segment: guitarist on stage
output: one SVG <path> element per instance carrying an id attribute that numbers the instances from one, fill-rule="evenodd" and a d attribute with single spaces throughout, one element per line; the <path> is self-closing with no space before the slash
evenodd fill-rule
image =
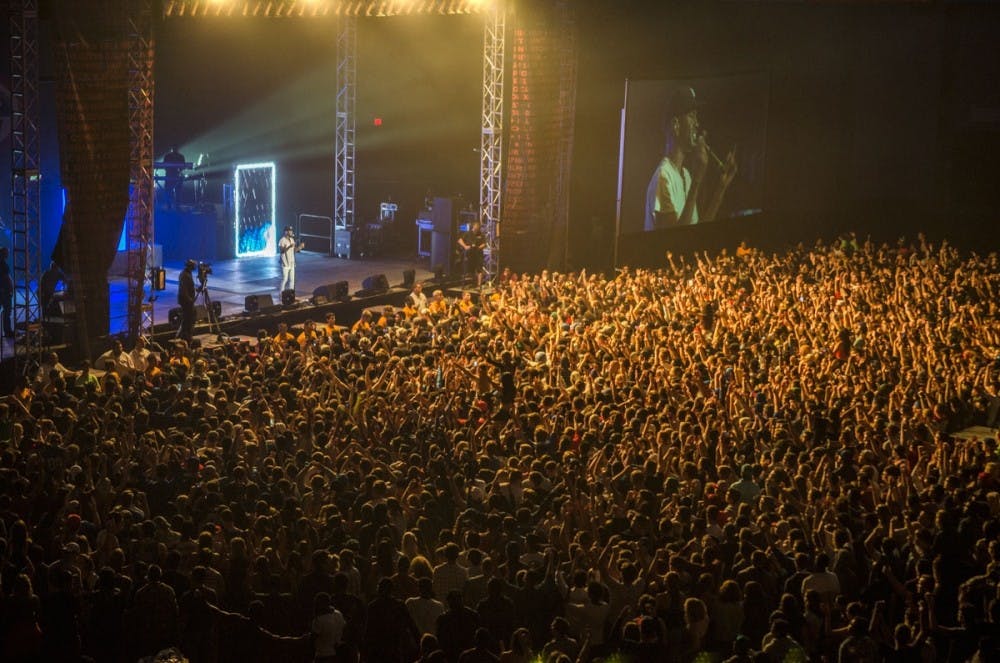
<path id="1" fill-rule="evenodd" d="M 463 266 L 463 273 L 466 278 L 474 275 L 477 287 L 481 287 L 482 277 L 483 258 L 486 240 L 479 221 L 473 221 L 465 232 L 461 234 L 458 240 L 458 245 L 462 252 Z"/>

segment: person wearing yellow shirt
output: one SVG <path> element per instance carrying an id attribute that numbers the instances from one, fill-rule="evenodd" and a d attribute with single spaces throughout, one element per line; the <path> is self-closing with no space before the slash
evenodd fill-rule
<path id="1" fill-rule="evenodd" d="M 144 371 L 147 380 L 151 382 L 162 373 L 160 357 L 155 353 L 151 353 L 146 356 L 146 363 Z"/>
<path id="2" fill-rule="evenodd" d="M 325 317 L 325 324 L 322 333 L 329 339 L 340 333 L 341 327 L 336 322 L 336 315 L 332 312 L 328 312 Z"/>
<path id="3" fill-rule="evenodd" d="M 277 347 L 282 348 L 286 347 L 288 343 L 295 340 L 295 336 L 289 331 L 286 323 L 282 322 L 279 323 L 278 332 L 274 335 L 273 340 L 274 343 Z"/>
<path id="4" fill-rule="evenodd" d="M 371 331 L 372 327 L 372 316 L 371 312 L 366 310 L 362 312 L 362 314 L 358 321 L 354 323 L 351 329 L 352 333 L 365 332 Z"/>
<path id="5" fill-rule="evenodd" d="M 304 330 L 297 336 L 297 341 L 301 349 L 305 349 L 312 344 L 318 344 L 320 340 L 320 335 L 316 328 L 316 324 L 312 319 L 307 319 L 304 323 Z"/>
<path id="6" fill-rule="evenodd" d="M 384 329 L 395 325 L 397 321 L 397 317 L 395 309 L 392 305 L 386 305 L 376 323 L 377 327 Z"/>
<path id="7" fill-rule="evenodd" d="M 448 312 L 448 302 L 445 298 L 442 290 L 438 289 L 432 293 L 432 298 L 427 308 L 429 315 L 436 318 L 444 317 Z"/>
<path id="8" fill-rule="evenodd" d="M 191 369 L 191 362 L 187 355 L 188 347 L 186 342 L 182 340 L 176 340 L 173 346 L 171 355 L 169 359 L 169 364 L 171 368 L 180 367 L 184 369 L 185 373 Z"/>
<path id="9" fill-rule="evenodd" d="M 461 298 L 457 303 L 457 306 L 460 312 L 465 315 L 471 314 L 475 305 L 470 291 L 464 291 Z"/>

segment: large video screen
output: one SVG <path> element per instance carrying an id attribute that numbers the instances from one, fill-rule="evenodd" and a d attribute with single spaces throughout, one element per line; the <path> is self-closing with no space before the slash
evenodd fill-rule
<path id="1" fill-rule="evenodd" d="M 769 92 L 769 79 L 767 73 L 757 72 L 716 77 L 666 80 L 628 80 L 623 117 L 619 191 L 620 209 L 619 232 L 623 234 L 706 223 L 722 219 L 744 217 L 760 213 L 764 208 L 765 153 Z"/>

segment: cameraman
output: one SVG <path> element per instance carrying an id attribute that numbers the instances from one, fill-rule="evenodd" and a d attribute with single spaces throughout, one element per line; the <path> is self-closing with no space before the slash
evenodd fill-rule
<path id="1" fill-rule="evenodd" d="M 178 304 L 181 309 L 181 321 L 177 337 L 189 342 L 192 340 L 193 330 L 196 315 L 195 311 L 196 291 L 193 274 L 196 264 L 194 260 L 188 259 L 179 277 L 178 295 Z"/>

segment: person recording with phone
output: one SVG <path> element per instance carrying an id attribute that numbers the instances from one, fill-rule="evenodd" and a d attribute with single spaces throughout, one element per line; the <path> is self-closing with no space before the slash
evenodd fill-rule
<path id="1" fill-rule="evenodd" d="M 701 130 L 698 115 L 699 103 L 692 88 L 679 88 L 671 95 L 666 112 L 666 138 L 665 155 L 650 179 L 646 196 L 645 230 L 695 224 L 714 220 L 726 191 L 736 175 L 737 167 L 734 149 L 729 152 L 724 160 L 718 158 L 707 145 L 707 133 Z M 720 169 L 719 180 L 704 209 L 704 213 L 700 213 L 698 202 L 710 161 Z"/>
<path id="2" fill-rule="evenodd" d="M 279 254 L 279 258 L 282 270 L 282 278 L 280 290 L 283 293 L 286 289 L 295 290 L 295 254 L 303 249 L 305 245 L 304 242 L 298 243 L 294 235 L 294 230 L 292 226 L 286 226 L 284 230 L 284 234 L 279 241 L 278 246 Z"/>

